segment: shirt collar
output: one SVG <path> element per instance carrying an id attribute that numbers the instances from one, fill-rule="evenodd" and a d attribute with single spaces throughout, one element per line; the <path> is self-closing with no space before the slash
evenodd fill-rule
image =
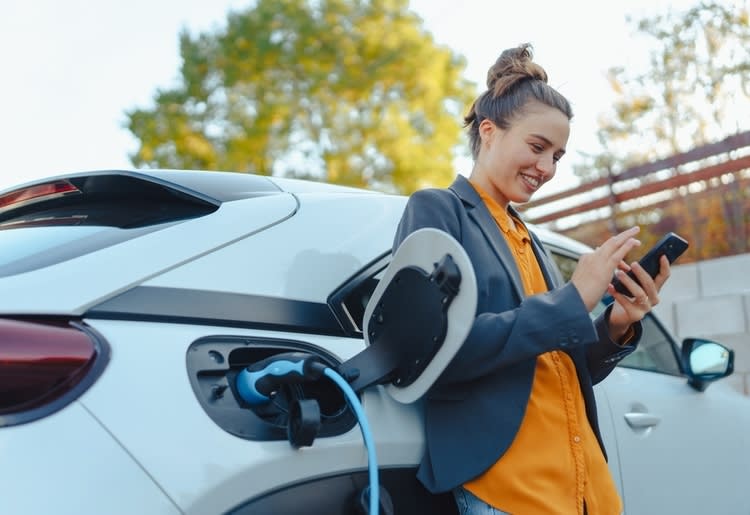
<path id="1" fill-rule="evenodd" d="M 510 234 L 513 229 L 510 224 L 509 217 L 512 216 L 510 212 L 494 200 L 484 189 L 480 187 L 478 183 L 469 179 L 469 182 L 476 191 L 483 202 L 498 225 L 505 234 Z M 520 221 L 515 222 L 520 224 Z"/>

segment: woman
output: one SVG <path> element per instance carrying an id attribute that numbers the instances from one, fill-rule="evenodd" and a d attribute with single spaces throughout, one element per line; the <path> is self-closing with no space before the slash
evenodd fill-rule
<path id="1" fill-rule="evenodd" d="M 432 226 L 453 235 L 467 251 L 477 275 L 478 312 L 464 345 L 425 397 L 426 450 L 417 476 L 431 492 L 453 491 L 461 515 L 496 513 L 533 514 L 620 514 L 623 508 L 608 467 L 599 429 L 592 385 L 606 377 L 619 360 L 633 351 L 641 335 L 640 319 L 658 302 L 658 292 L 669 275 L 669 262 L 663 257 L 659 275 L 653 280 L 636 262 L 631 265 L 640 285 L 623 273 L 631 268 L 622 259 L 638 244 L 636 227 L 621 232 L 581 259 L 569 283 L 557 284 L 550 260 L 538 240 L 526 227 L 511 204 L 527 202 L 539 188 L 554 177 L 558 160 L 564 155 L 572 116 L 571 104 L 547 83 L 546 71 L 533 61 L 530 44 L 505 50 L 488 72 L 487 91 L 478 97 L 466 118 L 474 163 L 469 179 L 459 176 L 450 188 L 421 190 L 411 195 L 394 240 L 394 249 L 414 230 Z M 588 314 L 607 292 L 615 301 L 593 323 Z M 609 283 L 616 272 L 633 296 L 620 295 Z"/>

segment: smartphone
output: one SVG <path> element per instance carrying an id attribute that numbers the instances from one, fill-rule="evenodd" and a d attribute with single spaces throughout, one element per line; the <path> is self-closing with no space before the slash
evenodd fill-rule
<path id="1" fill-rule="evenodd" d="M 662 255 L 666 255 L 671 265 L 688 247 L 688 243 L 685 239 L 673 232 L 669 232 L 656 243 L 638 262 L 652 278 L 658 275 L 660 266 L 659 262 Z M 631 296 L 629 290 L 615 277 L 612 282 L 615 290 L 626 295 Z M 632 270 L 627 274 L 639 284 L 640 284 Z"/>

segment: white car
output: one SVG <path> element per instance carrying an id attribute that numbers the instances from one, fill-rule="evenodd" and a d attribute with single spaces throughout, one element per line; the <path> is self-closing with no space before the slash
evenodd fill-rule
<path id="1" fill-rule="evenodd" d="M 375 447 L 367 450 L 354 404 L 332 380 L 282 384 L 269 404 L 250 404 L 236 386 L 242 371 L 278 353 L 310 352 L 333 368 L 365 349 L 362 327 L 366 305 L 390 260 L 392 239 L 407 198 L 318 183 L 238 173 L 165 171 L 101 171 L 54 177 L 0 191 L 0 513 L 25 515 L 70 514 L 287 514 L 334 515 L 367 512 L 362 493 L 372 481 L 367 458 L 376 453 L 382 505 L 397 513 L 456 514 L 450 495 L 429 495 L 414 478 L 423 443 L 419 403 L 396 402 L 380 384 L 363 389 L 359 396 Z M 687 340 L 680 347 L 653 315 L 645 319 L 642 343 L 596 390 L 601 426 L 612 470 L 629 514 L 750 514 L 750 400 L 718 380 L 732 372 L 733 353 L 713 341 Z M 587 246 L 539 228 L 538 233 L 566 276 Z"/>

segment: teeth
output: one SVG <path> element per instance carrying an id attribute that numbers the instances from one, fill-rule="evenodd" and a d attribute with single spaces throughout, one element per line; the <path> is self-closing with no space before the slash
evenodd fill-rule
<path id="1" fill-rule="evenodd" d="M 538 187 L 540 184 L 540 180 L 534 177 L 526 175 L 523 175 L 523 176 L 527 182 L 531 183 L 534 187 Z"/>

